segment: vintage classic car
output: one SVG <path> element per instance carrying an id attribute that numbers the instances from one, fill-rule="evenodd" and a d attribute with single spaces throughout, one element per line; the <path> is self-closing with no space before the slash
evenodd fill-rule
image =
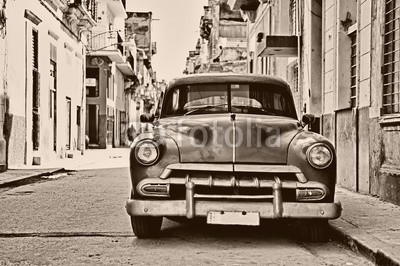
<path id="1" fill-rule="evenodd" d="M 131 196 L 126 205 L 135 235 L 140 238 L 156 237 L 160 233 L 163 217 L 169 218 L 184 217 L 189 220 L 201 216 L 210 224 L 243 225 L 260 225 L 260 219 L 303 220 L 309 240 L 318 241 L 326 239 L 328 220 L 338 218 L 341 213 L 341 204 L 334 201 L 336 177 L 336 161 L 334 147 L 324 136 L 304 129 L 314 117 L 306 114 L 301 121 L 298 120 L 290 87 L 285 81 L 275 77 L 251 74 L 196 74 L 178 78 L 170 82 L 154 115 L 141 115 L 141 122 L 146 124 L 145 130 L 134 139 L 130 152 L 130 171 L 132 186 Z"/>

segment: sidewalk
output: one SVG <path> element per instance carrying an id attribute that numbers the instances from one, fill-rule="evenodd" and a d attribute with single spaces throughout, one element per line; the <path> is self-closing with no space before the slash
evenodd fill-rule
<path id="1" fill-rule="evenodd" d="M 395 205 L 390 203 L 384 202 L 375 197 L 358 194 L 342 188 L 338 188 L 336 199 L 342 203 L 343 210 L 340 219 L 329 221 L 335 237 L 342 242 L 346 243 L 352 248 L 359 251 L 360 253 L 369 258 L 378 265 L 400 265 L 400 206 Z"/>
<path id="2" fill-rule="evenodd" d="M 370 259 L 378 265 L 400 265 L 400 206 L 384 202 L 375 197 L 358 194 L 339 187 L 337 191 L 336 199 L 342 203 L 343 211 L 341 217 L 330 222 L 334 238 L 348 245 Z M 16 180 L 29 178 L 45 174 L 50 174 L 62 170 L 72 170 L 76 171 L 88 169 L 98 169 L 107 168 L 128 167 L 129 163 L 129 148 L 115 148 L 104 150 L 86 150 L 84 155 L 78 155 L 73 158 L 68 158 L 57 160 L 51 164 L 41 166 L 17 167 L 0 174 L 0 186 Z"/>
<path id="3" fill-rule="evenodd" d="M 85 150 L 84 154 L 76 153 L 74 154 L 73 158 L 56 159 L 50 163 L 46 163 L 41 165 L 34 165 L 30 166 L 26 165 L 18 165 L 10 166 L 6 172 L 0 173 L 0 186 L 2 186 L 15 182 L 44 175 L 50 175 L 60 171 L 75 171 L 93 169 L 116 168 L 129 166 L 129 148 L 100 149 L 93 149 Z"/>

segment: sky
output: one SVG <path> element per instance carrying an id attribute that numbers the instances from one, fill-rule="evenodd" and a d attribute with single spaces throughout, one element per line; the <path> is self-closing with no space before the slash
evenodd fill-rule
<path id="1" fill-rule="evenodd" d="M 168 82 L 173 78 L 182 75 L 186 65 L 186 59 L 190 50 L 194 50 L 199 37 L 200 38 L 199 31 L 200 19 L 204 12 L 203 7 L 208 5 L 208 0 L 126 0 L 126 8 L 128 12 L 147 12 L 151 11 L 153 16 L 152 27 L 152 41 L 157 42 L 157 53 L 152 58 L 152 62 L 153 70 L 157 72 L 157 78 L 160 82 L 163 78 Z"/>

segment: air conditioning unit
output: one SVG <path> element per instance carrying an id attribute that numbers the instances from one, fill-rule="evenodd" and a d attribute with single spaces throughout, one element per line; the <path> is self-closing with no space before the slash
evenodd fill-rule
<path id="1" fill-rule="evenodd" d="M 294 36 L 288 36 L 266 35 L 260 34 L 257 46 L 257 55 L 261 57 L 298 57 L 298 38 L 300 37 Z"/>

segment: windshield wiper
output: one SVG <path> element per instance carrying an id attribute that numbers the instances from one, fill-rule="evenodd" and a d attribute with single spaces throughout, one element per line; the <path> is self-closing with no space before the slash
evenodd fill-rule
<path id="1" fill-rule="evenodd" d="M 275 115 L 275 113 L 266 110 L 262 108 L 258 108 L 253 106 L 235 105 L 232 105 L 233 108 L 237 108 L 242 110 L 247 109 L 248 109 L 249 113 L 272 115 Z"/>
<path id="2" fill-rule="evenodd" d="M 199 111 L 201 111 L 209 109 L 216 108 L 224 106 L 227 106 L 227 103 L 223 103 L 225 104 L 212 105 L 208 105 L 199 107 L 195 109 L 189 111 L 184 114 L 185 115 L 189 115 L 195 113 Z"/>

